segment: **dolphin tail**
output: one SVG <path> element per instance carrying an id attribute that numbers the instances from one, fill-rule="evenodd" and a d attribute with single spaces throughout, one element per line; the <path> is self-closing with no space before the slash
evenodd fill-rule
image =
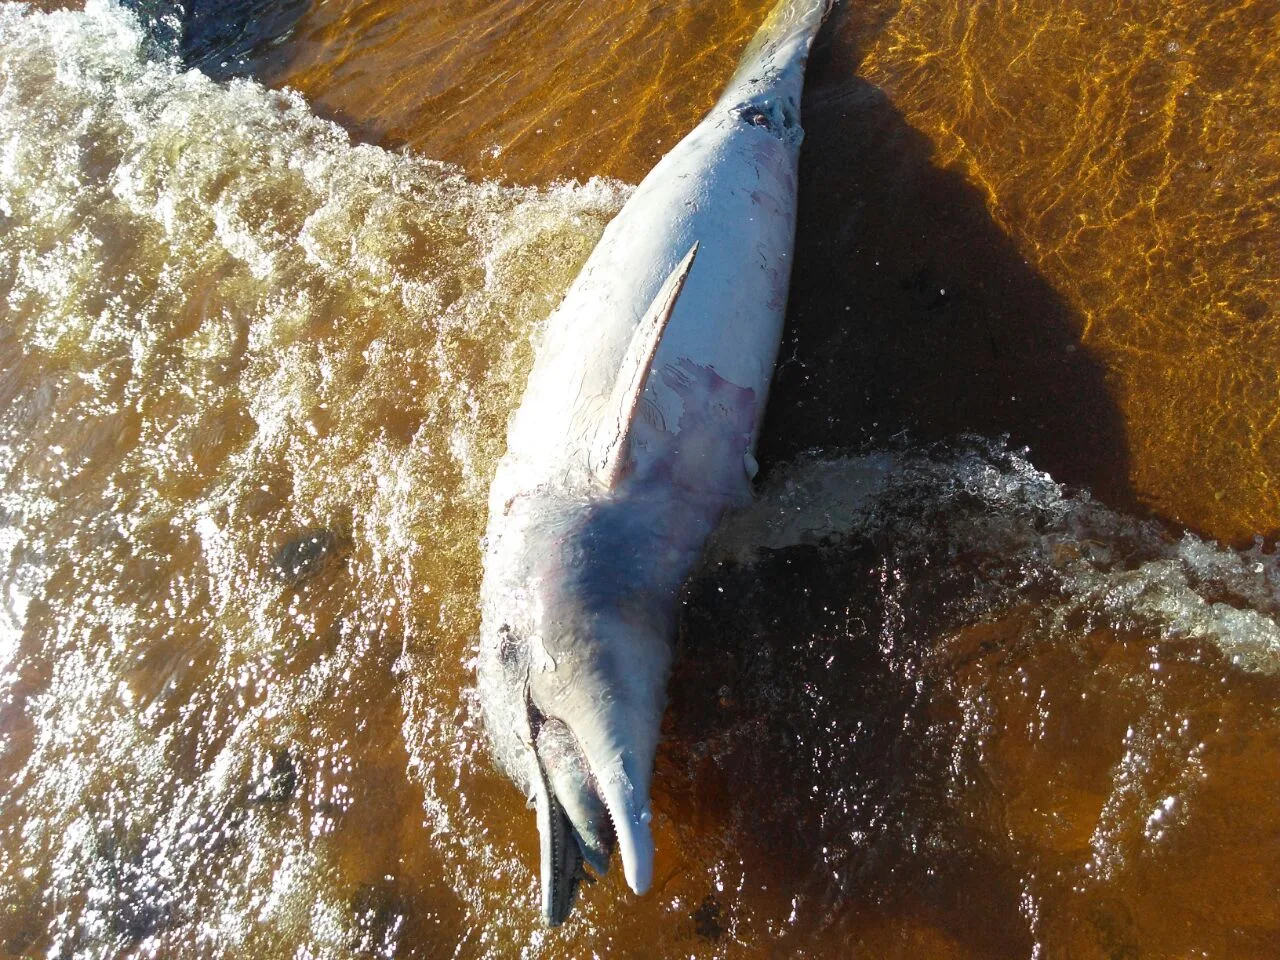
<path id="1" fill-rule="evenodd" d="M 723 106 L 749 99 L 768 89 L 792 98 L 797 108 L 803 85 L 804 69 L 809 49 L 818 31 L 835 4 L 835 0 L 778 0 L 742 54 L 737 68 L 718 102 Z"/>

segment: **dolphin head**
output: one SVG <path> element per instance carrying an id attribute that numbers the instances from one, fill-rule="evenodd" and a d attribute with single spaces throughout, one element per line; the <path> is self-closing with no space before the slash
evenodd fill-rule
<path id="1" fill-rule="evenodd" d="M 556 926 L 569 914 L 584 864 L 605 873 L 615 844 L 619 849 L 627 882 L 636 893 L 646 892 L 652 880 L 653 843 L 649 826 L 649 794 L 670 662 L 676 595 L 687 564 L 675 563 L 663 544 L 660 512 L 606 498 L 590 499 L 534 493 L 514 498 L 490 521 L 482 595 L 482 622 L 477 674 L 481 706 L 498 763 L 535 806 L 540 837 L 543 919 Z"/>

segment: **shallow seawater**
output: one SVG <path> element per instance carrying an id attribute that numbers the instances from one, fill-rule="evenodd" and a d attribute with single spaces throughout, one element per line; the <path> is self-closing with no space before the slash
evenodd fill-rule
<path id="1" fill-rule="evenodd" d="M 843 7 L 814 57 L 793 310 L 761 451 L 766 471 L 756 503 L 728 523 L 689 589 L 655 789 L 656 886 L 644 899 L 628 894 L 617 869 L 583 894 L 573 921 L 553 933 L 538 928 L 534 815 L 490 764 L 469 687 L 487 482 L 544 319 L 636 179 L 706 108 L 766 4 L 264 3 L 140 5 L 146 26 L 107 3 L 49 15 L 0 4 L 0 587 L 0 957 L 1273 957 L 1280 953 L 1280 585 L 1275 477 L 1275 162 L 1274 8 L 1261 4 L 1130 6 L 1097 20 L 1066 3 L 945 5 L 922 1 Z"/>
<path id="2" fill-rule="evenodd" d="M 809 339 L 825 352 L 843 329 L 860 342 L 836 367 L 863 385 L 871 399 L 843 396 L 841 407 L 860 428 L 882 441 L 904 428 L 936 439 L 965 428 L 1011 433 L 1057 475 L 1128 499 L 1194 530 L 1239 543 L 1280 532 L 1280 323 L 1280 152 L 1273 133 L 1280 121 L 1280 85 L 1276 81 L 1280 10 L 1274 0 L 1216 0 L 1207 4 L 1136 0 L 1102 9 L 1082 0 L 957 3 L 952 0 L 867 0 L 839 4 L 815 54 L 806 96 L 801 227 L 792 314 L 824 332 Z M 704 113 L 769 2 L 619 4 L 349 0 L 318 5 L 298 17 L 287 42 L 245 62 L 272 83 L 294 85 L 362 136 L 459 163 L 473 175 L 530 183 L 603 175 L 634 182 Z"/>

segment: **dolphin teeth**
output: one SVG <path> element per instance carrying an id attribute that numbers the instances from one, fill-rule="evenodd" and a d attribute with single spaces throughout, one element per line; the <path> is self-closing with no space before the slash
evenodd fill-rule
<path id="1" fill-rule="evenodd" d="M 582 873 L 582 860 L 576 842 L 571 842 L 568 819 L 563 809 L 548 789 L 545 778 L 539 770 L 537 808 L 541 853 L 540 862 L 542 919 L 546 927 L 560 926 L 572 910 Z"/>

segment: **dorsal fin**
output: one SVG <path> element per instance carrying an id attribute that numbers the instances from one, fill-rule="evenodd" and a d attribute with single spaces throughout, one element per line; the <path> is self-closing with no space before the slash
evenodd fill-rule
<path id="1" fill-rule="evenodd" d="M 594 473 L 605 487 L 612 488 L 621 480 L 628 458 L 628 438 L 641 401 L 655 355 L 696 256 L 699 244 L 695 241 L 687 253 L 669 275 L 637 326 L 623 359 L 600 427 L 593 445 L 590 461 Z"/>

